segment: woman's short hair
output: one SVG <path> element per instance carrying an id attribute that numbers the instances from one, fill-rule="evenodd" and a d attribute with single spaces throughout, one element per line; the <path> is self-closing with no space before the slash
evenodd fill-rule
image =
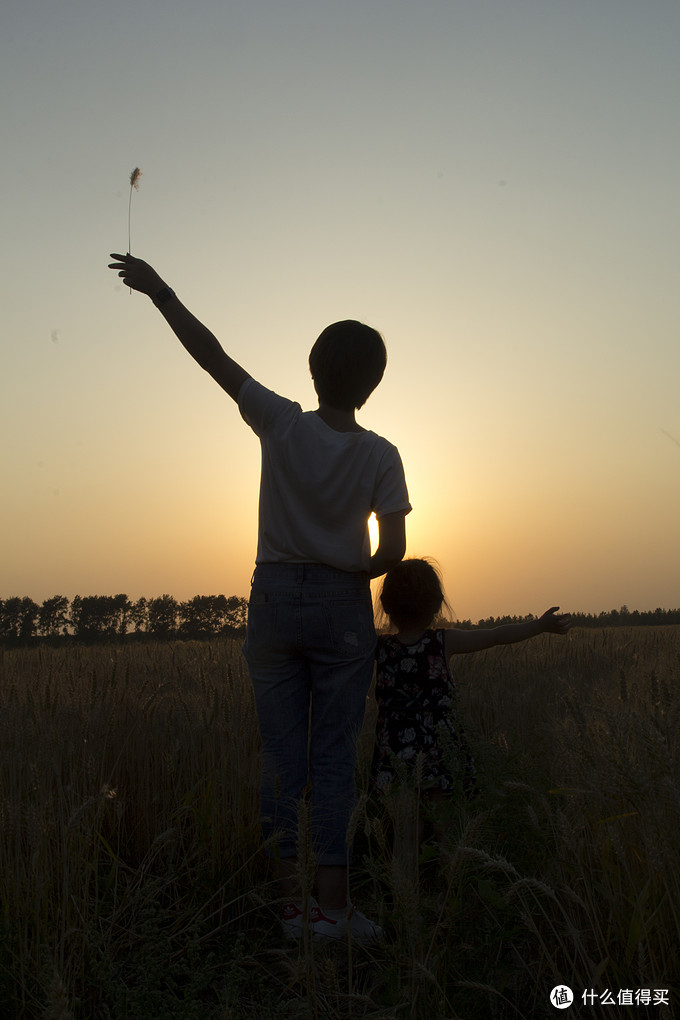
<path id="1" fill-rule="evenodd" d="M 386 366 L 387 356 L 385 345 L 380 332 L 356 320 L 343 320 L 330 325 L 319 335 L 309 355 L 309 366 L 318 397 L 323 402 L 340 410 L 351 410 L 361 407 L 381 380 Z"/>

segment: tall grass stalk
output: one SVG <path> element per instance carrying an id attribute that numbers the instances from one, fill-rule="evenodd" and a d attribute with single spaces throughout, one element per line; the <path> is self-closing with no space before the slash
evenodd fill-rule
<path id="1" fill-rule="evenodd" d="M 135 167 L 131 172 L 129 181 L 130 185 L 128 217 L 128 253 L 131 254 L 131 206 L 133 190 L 139 190 L 139 182 L 142 172 L 139 167 Z"/>

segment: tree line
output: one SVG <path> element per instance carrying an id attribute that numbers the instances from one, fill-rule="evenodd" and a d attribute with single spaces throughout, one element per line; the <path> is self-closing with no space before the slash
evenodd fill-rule
<path id="1" fill-rule="evenodd" d="M 55 643 L 67 641 L 95 642 L 99 641 L 149 638 L 158 639 L 204 639 L 222 635 L 236 637 L 244 635 L 247 610 L 247 598 L 221 595 L 197 596 L 182 602 L 167 594 L 148 599 L 144 597 L 132 602 L 126 594 L 105 596 L 74 596 L 72 600 L 58 594 L 39 605 L 29 597 L 13 597 L 0 601 L 0 641 L 5 645 L 30 644 L 43 640 Z"/>
<path id="2" fill-rule="evenodd" d="M 675 625 L 680 624 L 680 608 L 668 610 L 658 608 L 652 611 L 631 610 L 624 604 L 619 610 L 614 609 L 596 614 L 586 614 L 579 612 L 572 612 L 573 626 L 594 628 L 603 627 L 641 626 Z M 465 627 L 491 627 L 511 623 L 523 622 L 535 618 L 531 615 L 525 617 L 519 616 L 488 617 L 473 624 L 470 620 L 462 621 L 459 625 Z"/>
<path id="3" fill-rule="evenodd" d="M 32 598 L 15 596 L 0 601 L 0 642 L 5 646 L 32 644 L 42 640 L 55 643 L 69 641 L 91 642 L 138 639 L 203 639 L 221 636 L 242 637 L 245 632 L 248 603 L 246 597 L 218 595 L 197 596 L 182 602 L 167 594 L 148 599 L 144 597 L 132 602 L 125 593 L 108 596 L 76 596 L 71 600 L 58 594 L 38 605 Z M 631 611 L 625 606 L 597 614 L 572 613 L 575 627 L 650 626 L 680 624 L 680 610 Z M 529 620 L 534 617 L 509 616 L 491 617 L 474 622 L 470 620 L 456 621 L 462 628 L 489 627 Z"/>

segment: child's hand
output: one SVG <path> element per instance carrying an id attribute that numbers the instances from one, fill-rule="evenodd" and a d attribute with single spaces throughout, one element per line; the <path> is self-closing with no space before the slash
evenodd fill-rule
<path id="1" fill-rule="evenodd" d="M 559 607 L 552 607 L 542 615 L 539 621 L 542 626 L 542 632 L 554 633 L 562 635 L 567 633 L 572 625 L 572 620 L 569 614 L 557 614 Z"/>
<path id="2" fill-rule="evenodd" d="M 124 255 L 111 253 L 110 257 L 119 261 L 109 264 L 109 268 L 116 270 L 127 286 L 153 298 L 165 285 L 163 280 L 149 264 L 128 254 Z"/>

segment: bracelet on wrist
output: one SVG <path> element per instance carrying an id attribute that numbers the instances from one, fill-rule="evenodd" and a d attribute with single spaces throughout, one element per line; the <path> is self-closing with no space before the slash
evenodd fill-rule
<path id="1" fill-rule="evenodd" d="M 152 299 L 155 306 L 159 308 L 165 303 L 173 297 L 176 296 L 174 291 L 169 287 L 165 286 L 160 289 Z"/>

